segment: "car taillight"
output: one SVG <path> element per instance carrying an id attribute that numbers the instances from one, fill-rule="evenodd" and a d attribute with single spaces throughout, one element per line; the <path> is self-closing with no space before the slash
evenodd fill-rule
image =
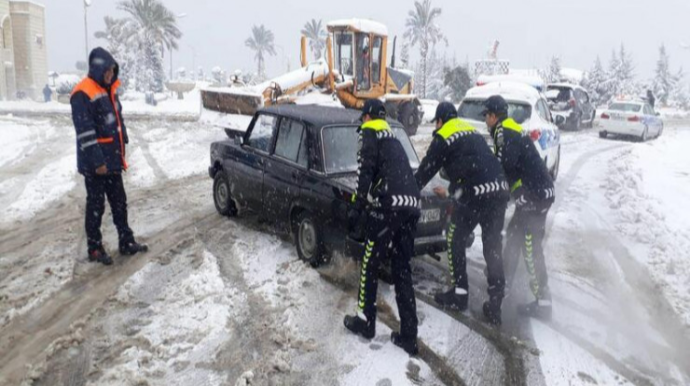
<path id="1" fill-rule="evenodd" d="M 570 99 L 568 102 L 569 106 L 574 107 L 576 106 L 576 103 L 575 99 Z"/>
<path id="2" fill-rule="evenodd" d="M 630 122 L 639 122 L 640 120 L 641 119 L 637 116 L 632 116 L 634 117 L 629 117 L 628 120 Z"/>
<path id="3" fill-rule="evenodd" d="M 541 136 L 541 132 L 537 130 L 534 130 L 530 132 L 530 137 L 532 141 L 537 141 L 539 140 Z"/>
<path id="4" fill-rule="evenodd" d="M 610 119 L 610 116 L 608 114 L 604 113 L 601 114 L 601 119 Z"/>

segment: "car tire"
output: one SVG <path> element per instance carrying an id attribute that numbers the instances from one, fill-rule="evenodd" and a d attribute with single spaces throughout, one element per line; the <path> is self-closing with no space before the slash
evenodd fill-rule
<path id="1" fill-rule="evenodd" d="M 599 133 L 599 137 L 602 138 L 606 139 L 608 137 L 608 133 L 605 131 L 600 131 Z"/>
<path id="2" fill-rule="evenodd" d="M 557 157 L 553 167 L 549 172 L 551 176 L 553 181 L 556 181 L 558 176 L 560 167 L 561 147 L 559 146 L 557 154 Z"/>
<path id="3" fill-rule="evenodd" d="M 238 211 L 235 203 L 230 194 L 230 189 L 227 177 L 224 171 L 220 170 L 215 174 L 213 186 L 213 195 L 215 207 L 219 214 L 232 217 L 237 215 Z"/>
<path id="4" fill-rule="evenodd" d="M 645 128 L 639 138 L 639 142 L 645 142 L 649 139 L 648 136 L 648 128 L 646 125 Z"/>
<path id="5" fill-rule="evenodd" d="M 661 136 L 663 132 L 664 128 L 663 122 L 661 126 L 661 127 L 657 135 L 657 138 Z"/>
<path id="6" fill-rule="evenodd" d="M 398 115 L 398 120 L 403 126 L 408 136 L 412 136 L 416 134 L 420 123 L 420 119 L 418 115 L 415 103 L 411 102 L 404 102 L 399 106 Z"/>
<path id="7" fill-rule="evenodd" d="M 299 258 L 308 263 L 313 267 L 316 268 L 327 262 L 325 246 L 323 239 L 323 234 L 321 228 L 311 213 L 307 211 L 301 211 L 295 215 L 292 221 L 292 227 L 294 240 Z"/>

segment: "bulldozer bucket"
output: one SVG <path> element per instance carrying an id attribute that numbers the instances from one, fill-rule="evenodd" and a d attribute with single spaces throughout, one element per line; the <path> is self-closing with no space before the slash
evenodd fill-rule
<path id="1" fill-rule="evenodd" d="M 257 110 L 264 106 L 264 98 L 262 94 L 248 92 L 246 91 L 229 89 L 215 90 L 201 90 L 202 105 L 205 109 L 222 113 L 253 116 Z"/>

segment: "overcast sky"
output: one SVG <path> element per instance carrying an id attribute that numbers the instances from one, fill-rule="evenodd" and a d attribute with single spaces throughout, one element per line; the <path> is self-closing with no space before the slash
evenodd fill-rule
<path id="1" fill-rule="evenodd" d="M 500 40 L 499 58 L 510 60 L 513 68 L 546 67 L 552 55 L 561 56 L 563 66 L 589 69 L 598 54 L 607 65 L 612 50 L 624 43 L 635 60 L 638 79 L 647 79 L 652 76 L 660 44 L 666 44 L 674 72 L 681 65 L 690 73 L 690 50 L 681 49 L 681 41 L 690 44 L 690 27 L 686 18 L 690 13 L 690 1 L 686 0 L 511 0 L 475 1 L 434 0 L 433 5 L 443 9 L 439 24 L 448 39 L 448 47 L 442 46 L 449 58 L 455 56 L 461 63 L 467 59 L 471 62 L 484 57 L 492 39 Z M 253 53 L 243 45 L 253 25 L 263 24 L 275 33 L 277 56 L 267 60 L 268 75 L 276 75 L 285 70 L 289 61 L 294 70 L 298 65 L 300 30 L 306 21 L 312 18 L 327 20 L 355 17 L 374 19 L 388 25 L 390 36 L 403 34 L 405 18 L 415 2 L 411 0 L 374 1 L 370 0 L 280 0 L 162 0 L 174 13 L 187 15 L 178 22 L 184 35 L 180 43 L 180 51 L 174 54 L 174 67 L 192 68 L 194 50 L 196 54 L 196 65 L 208 69 L 217 65 L 229 71 L 254 68 Z M 75 62 L 84 57 L 84 27 L 83 0 L 34 0 L 46 6 L 47 39 L 50 68 L 58 71 L 73 70 Z M 93 37 L 93 32 L 103 28 L 104 15 L 123 16 L 115 0 L 93 0 L 88 14 L 90 46 L 106 44 Z M 170 63 L 166 57 L 166 72 Z"/>

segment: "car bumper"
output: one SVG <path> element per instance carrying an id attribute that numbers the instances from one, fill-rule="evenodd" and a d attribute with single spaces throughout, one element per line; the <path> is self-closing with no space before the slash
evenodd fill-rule
<path id="1" fill-rule="evenodd" d="M 601 131 L 610 134 L 626 135 L 639 136 L 644 132 L 645 126 L 640 123 L 631 123 L 623 121 L 619 122 L 611 121 L 605 121 L 600 123 Z"/>
<path id="2" fill-rule="evenodd" d="M 421 237 L 416 238 L 414 244 L 414 250 L 415 256 L 419 256 L 427 254 L 434 254 L 446 251 L 447 247 L 447 241 L 444 235 L 435 235 L 437 236 Z M 358 260 L 360 260 L 364 254 L 364 243 L 358 242 L 347 236 L 345 250 L 346 255 L 350 256 Z"/>
<path id="3" fill-rule="evenodd" d="M 554 122 L 556 116 L 560 116 L 564 118 L 565 122 L 561 127 L 566 126 L 570 126 L 576 123 L 577 116 L 574 111 L 551 111 L 552 115 L 554 118 Z"/>

